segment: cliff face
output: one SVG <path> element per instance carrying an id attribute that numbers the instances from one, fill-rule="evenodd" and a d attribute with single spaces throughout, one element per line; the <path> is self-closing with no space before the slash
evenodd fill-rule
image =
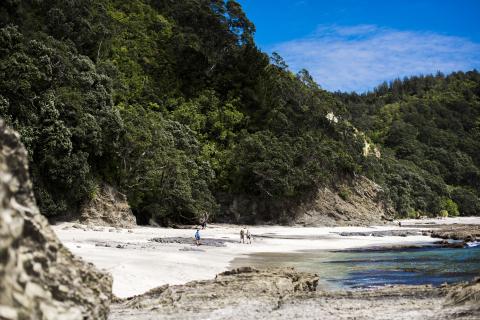
<path id="1" fill-rule="evenodd" d="M 81 223 L 98 226 L 108 226 L 124 228 L 130 228 L 136 226 L 136 219 L 132 212 L 125 196 L 109 185 L 103 184 L 95 196 L 82 207 L 81 213 L 79 219 Z"/>
<path id="2" fill-rule="evenodd" d="M 18 134 L 7 128 L 2 120 L 0 120 L 0 319 L 106 319 L 109 310 L 112 280 L 110 276 L 99 271 L 75 256 L 62 245 L 54 233 L 45 217 L 40 214 L 35 201 L 28 172 L 27 153 L 20 141 Z"/>
<path id="3" fill-rule="evenodd" d="M 323 225 L 327 226 L 346 225 L 364 225 L 381 224 L 393 219 L 394 213 L 393 208 L 387 205 L 383 197 L 383 189 L 378 185 L 364 176 L 358 176 L 352 180 L 338 183 L 335 187 L 326 187 L 319 189 L 314 199 L 298 208 L 296 216 L 296 222 L 308 226 L 316 226 Z"/>
<path id="4" fill-rule="evenodd" d="M 300 205 L 284 200 L 278 202 L 266 201 L 238 196 L 231 198 L 225 197 L 224 203 L 229 203 L 222 209 L 227 214 L 219 219 L 228 222 L 245 223 L 261 223 L 268 222 L 288 224 L 299 224 L 307 226 L 329 226 L 382 224 L 393 219 L 394 211 L 385 201 L 383 188 L 362 175 L 349 180 L 338 181 L 334 186 L 319 188 L 316 193 Z"/>

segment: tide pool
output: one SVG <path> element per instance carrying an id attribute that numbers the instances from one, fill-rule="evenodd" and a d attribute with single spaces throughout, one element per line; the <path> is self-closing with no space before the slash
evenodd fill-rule
<path id="1" fill-rule="evenodd" d="M 436 286 L 445 283 L 452 283 L 471 280 L 475 277 L 480 275 L 480 245 L 466 248 L 449 248 L 429 247 L 396 249 L 388 248 L 383 248 L 341 251 L 309 251 L 290 253 L 257 253 L 238 258 L 231 262 L 232 267 L 246 266 L 261 267 L 293 267 L 300 271 L 319 273 L 320 279 L 320 286 L 330 289 L 347 288 L 368 288 L 398 284 L 415 285 L 430 284 Z"/>

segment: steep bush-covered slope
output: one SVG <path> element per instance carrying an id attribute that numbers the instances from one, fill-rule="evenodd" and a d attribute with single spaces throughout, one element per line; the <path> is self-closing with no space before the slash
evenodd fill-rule
<path id="1" fill-rule="evenodd" d="M 374 96 L 336 95 L 320 89 L 305 69 L 294 75 L 279 55 L 268 56 L 257 48 L 253 39 L 255 28 L 236 1 L 208 0 L 83 0 L 61 1 L 33 0 L 17 1 L 7 0 L 0 3 L 0 116 L 20 132 L 29 153 L 36 197 L 43 213 L 50 217 L 77 216 L 79 209 L 91 200 L 102 184 L 112 185 L 126 195 L 139 224 L 152 220 L 164 224 L 174 222 L 191 223 L 219 213 L 225 215 L 233 200 L 241 197 L 252 204 L 261 203 L 263 208 L 256 220 L 290 221 L 295 208 L 314 199 L 320 187 L 335 186 L 337 180 L 347 181 L 359 174 L 366 174 L 387 188 L 387 195 L 401 214 L 419 210 L 437 213 L 443 210 L 454 212 L 455 202 L 466 215 L 475 212 L 478 201 L 478 174 L 474 169 L 478 163 L 474 144 L 460 156 L 455 154 L 456 146 L 447 149 L 442 163 L 472 161 L 448 178 L 444 174 L 450 167 L 417 163 L 430 158 L 431 149 L 422 150 L 414 159 L 396 139 L 413 131 L 393 121 L 385 129 L 372 132 L 362 118 L 376 116 L 380 111 L 390 116 L 407 97 L 417 97 L 409 93 L 388 100 L 389 89 Z M 435 100 L 441 107 L 449 99 L 466 102 L 460 108 L 472 110 L 478 95 L 475 76 L 466 76 L 444 90 L 436 90 L 443 98 Z M 368 133 L 369 139 L 385 148 L 385 155 L 380 161 L 365 156 L 365 137 L 350 122 Z M 461 136 L 458 126 L 468 126 L 470 131 L 475 114 L 458 116 L 459 112 L 443 116 L 455 118 L 449 130 Z M 468 87 L 474 98 L 462 93 L 461 86 Z M 459 93 L 454 98 L 445 92 Z"/>
<path id="2" fill-rule="evenodd" d="M 385 186 L 392 201 L 398 212 L 403 216 L 414 216 L 426 214 L 471 215 L 478 215 L 480 210 L 480 75 L 476 70 L 467 73 L 459 72 L 445 76 L 441 74 L 408 78 L 379 86 L 375 91 L 363 95 L 351 94 L 338 94 L 349 110 L 349 119 L 356 127 L 365 132 L 372 141 L 381 146 L 383 159 L 372 163 L 368 170 L 370 177 Z"/>

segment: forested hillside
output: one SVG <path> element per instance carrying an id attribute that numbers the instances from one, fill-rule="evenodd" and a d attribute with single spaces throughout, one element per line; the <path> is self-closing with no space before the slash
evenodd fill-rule
<path id="1" fill-rule="evenodd" d="M 363 95 L 332 93 L 321 90 L 305 69 L 294 75 L 279 55 L 268 56 L 257 48 L 253 39 L 255 27 L 235 1 L 211 0 L 70 0 L 5 0 L 0 5 L 0 116 L 19 132 L 29 152 L 31 172 L 37 200 L 43 214 L 52 217 L 75 215 L 81 205 L 97 193 L 102 182 L 112 185 L 125 193 L 139 223 L 147 223 L 150 219 L 163 224 L 174 222 L 195 223 L 205 215 L 223 215 L 221 208 L 238 196 L 263 204 L 260 220 L 285 221 L 290 217 L 279 217 L 278 205 L 295 206 L 306 200 L 320 187 L 364 173 L 386 188 L 388 197 L 402 216 L 423 212 L 435 215 L 446 209 L 449 214 L 480 214 L 479 74 L 475 72 L 412 79 L 381 86 L 375 92 Z M 382 158 L 363 155 L 364 138 L 353 126 L 365 133 L 381 150 Z"/>
<path id="2" fill-rule="evenodd" d="M 335 125 L 325 118 L 326 113 L 341 107 L 333 95 L 320 89 L 305 70 L 295 76 L 278 55 L 272 60 L 258 49 L 253 41 L 254 27 L 235 1 L 161 1 L 79 0 L 59 1 L 5 1 L 1 3 L 0 62 L 1 116 L 21 134 L 29 152 L 36 196 L 43 213 L 50 216 L 74 213 L 83 201 L 94 195 L 102 181 L 113 184 L 125 193 L 140 223 L 153 218 L 162 224 L 172 221 L 193 222 L 205 214 L 213 215 L 219 212 L 218 194 L 240 194 L 255 200 L 296 203 L 322 183 L 330 183 L 339 175 L 349 175 L 360 169 L 361 145 L 350 126 L 340 123 Z"/>
<path id="3" fill-rule="evenodd" d="M 346 105 L 349 111 L 348 117 L 356 127 L 366 133 L 373 142 L 382 147 L 382 158 L 380 162 L 376 162 L 366 168 L 370 177 L 387 188 L 389 196 L 398 212 L 402 216 L 412 216 L 436 214 L 449 215 L 480 215 L 480 73 L 472 71 L 467 73 L 459 72 L 446 76 L 442 74 L 414 77 L 382 84 L 372 92 L 363 95 L 351 94 L 337 94 Z"/>

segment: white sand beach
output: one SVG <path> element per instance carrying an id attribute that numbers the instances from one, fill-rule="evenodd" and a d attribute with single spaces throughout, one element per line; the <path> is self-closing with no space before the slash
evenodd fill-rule
<path id="1" fill-rule="evenodd" d="M 137 227 L 133 229 L 93 228 L 81 227 L 73 228 L 74 223 L 61 223 L 53 227 L 62 242 L 75 254 L 109 272 L 113 275 L 113 293 L 119 297 L 126 297 L 143 293 L 148 290 L 164 284 L 180 284 L 195 280 L 211 279 L 218 273 L 226 270 L 233 259 L 242 255 L 257 252 L 291 252 L 301 250 L 333 250 L 374 246 L 428 244 L 437 240 L 427 236 L 417 235 L 408 237 L 394 236 L 375 237 L 371 236 L 340 236 L 338 232 L 357 232 L 407 229 L 392 225 L 365 227 L 323 227 L 313 228 L 307 227 L 255 226 L 249 227 L 254 239 L 253 244 L 242 244 L 238 242 L 240 226 L 210 224 L 207 229 L 200 231 L 202 238 L 211 238 L 229 240 L 224 247 L 202 246 L 197 247 L 193 243 L 194 229 L 180 229 L 145 227 Z M 474 218 L 462 218 L 401 221 L 403 225 L 413 224 L 454 223 L 480 224 L 480 217 Z M 161 243 L 148 241 L 155 237 L 188 237 L 192 239 L 191 243 Z"/>

